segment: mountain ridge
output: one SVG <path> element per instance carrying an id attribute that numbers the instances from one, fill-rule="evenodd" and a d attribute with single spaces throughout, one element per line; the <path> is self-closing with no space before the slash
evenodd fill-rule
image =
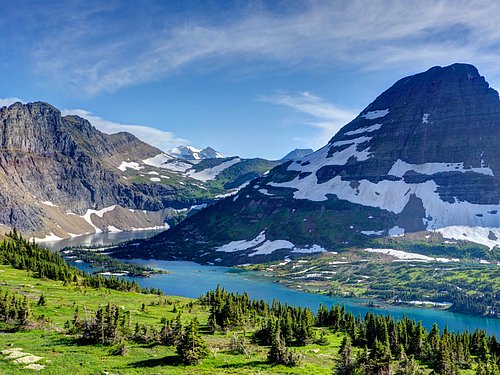
<path id="1" fill-rule="evenodd" d="M 241 180 L 241 184 L 247 181 L 238 169 L 232 168 L 233 172 L 225 171 L 237 162 L 225 164 L 226 159 L 212 159 L 198 160 L 194 163 L 171 156 L 125 132 L 108 135 L 99 131 L 86 120 L 75 115 L 62 116 L 60 110 L 42 101 L 27 104 L 17 103 L 0 108 L 0 179 L 2 186 L 0 193 L 0 223 L 2 230 L 7 231 L 13 227 L 38 238 L 54 239 L 95 232 L 167 227 L 165 220 L 175 222 L 182 219 L 191 207 L 204 205 L 236 190 L 239 185 L 226 188 L 226 184 Z M 245 160 L 238 159 L 238 163 L 250 166 L 249 171 L 257 176 L 273 166 L 266 161 L 254 164 L 251 159 Z M 161 165 L 156 162 L 163 158 L 169 164 Z M 218 178 L 224 172 L 224 178 Z"/>

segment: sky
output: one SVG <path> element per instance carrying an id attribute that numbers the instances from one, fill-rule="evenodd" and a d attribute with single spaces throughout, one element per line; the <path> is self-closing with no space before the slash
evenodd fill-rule
<path id="1" fill-rule="evenodd" d="M 381 93 L 402 77 L 426 70 L 432 66 L 463 62 L 474 64 L 493 88 L 500 87 L 500 3 L 496 1 L 341 1 L 299 1 L 152 0 L 12 1 L 0 0 L 0 107 L 16 101 L 45 101 L 60 109 L 63 114 L 76 114 L 86 118 L 99 129 L 107 133 L 127 131 L 163 150 L 187 144 L 200 148 L 210 146 L 229 156 L 279 158 L 296 148 L 319 148 Z"/>

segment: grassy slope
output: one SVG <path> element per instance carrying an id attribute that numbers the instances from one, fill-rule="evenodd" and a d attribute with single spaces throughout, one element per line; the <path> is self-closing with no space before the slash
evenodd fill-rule
<path id="1" fill-rule="evenodd" d="M 14 290 L 25 294 L 35 304 L 33 308 L 35 316 L 43 314 L 52 321 L 50 326 L 43 329 L 21 332 L 0 334 L 0 351 L 13 347 L 21 347 L 24 352 L 43 357 L 40 363 L 46 366 L 41 374 L 99 374 L 106 370 L 113 374 L 167 374 L 260 373 L 330 374 L 342 337 L 336 334 L 328 334 L 330 344 L 326 346 L 311 345 L 296 349 L 305 355 L 303 365 L 297 368 L 270 365 L 266 362 L 267 348 L 251 345 L 251 354 L 248 359 L 243 355 L 228 352 L 227 347 L 231 333 L 227 335 L 221 333 L 205 336 L 213 354 L 200 365 L 192 367 L 186 367 L 177 363 L 177 356 L 173 347 L 143 345 L 131 343 L 127 344 L 129 351 L 125 356 L 116 356 L 111 354 L 111 347 L 98 345 L 78 346 L 72 336 L 65 335 L 63 328 L 65 322 L 72 319 L 76 305 L 83 317 L 85 309 L 93 313 L 98 306 L 110 303 L 122 306 L 132 312 L 132 324 L 139 323 L 155 324 L 160 327 L 160 317 L 174 318 L 176 314 L 172 312 L 174 304 L 183 310 L 182 318 L 186 322 L 196 315 L 201 324 L 206 324 L 209 312 L 203 307 L 195 305 L 191 313 L 185 305 L 193 300 L 180 297 L 170 297 L 124 292 L 102 289 L 80 288 L 73 286 L 65 286 L 60 282 L 33 278 L 25 271 L 15 270 L 8 266 L 0 265 L 0 286 L 3 291 Z M 25 374 L 27 370 L 11 361 L 1 360 L 0 364 L 0 373 L 13 374 Z M 36 302 L 42 293 L 46 296 L 47 305 L 43 307 L 36 306 Z M 147 306 L 146 311 L 141 311 L 142 302 Z M 161 305 L 150 305 L 161 301 Z M 6 357 L 0 354 L 2 360 Z"/>

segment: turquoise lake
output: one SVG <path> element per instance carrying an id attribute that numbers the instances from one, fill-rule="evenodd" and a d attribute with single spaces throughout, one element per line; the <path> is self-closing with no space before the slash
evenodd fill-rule
<path id="1" fill-rule="evenodd" d="M 133 262 L 151 267 L 169 271 L 168 274 L 155 275 L 149 278 L 136 278 L 137 282 L 144 287 L 154 287 L 162 290 L 167 294 L 196 298 L 210 290 L 216 288 L 218 284 L 230 291 L 242 293 L 246 291 L 252 299 L 263 299 L 271 303 L 274 298 L 281 302 L 296 305 L 306 306 L 315 312 L 320 304 L 328 306 L 339 303 L 344 304 L 347 309 L 356 315 L 363 315 L 370 311 L 377 314 L 390 314 L 398 319 L 404 315 L 421 322 L 429 329 L 435 321 L 442 330 L 447 324 L 449 329 L 456 331 L 473 330 L 479 327 L 500 338 L 500 319 L 485 318 L 449 312 L 445 310 L 438 310 L 421 308 L 386 305 L 378 308 L 371 308 L 364 306 L 365 301 L 360 300 L 307 293 L 302 291 L 288 288 L 259 273 L 225 267 L 201 265 L 193 262 L 178 262 L 155 260 L 134 259 Z M 76 237 L 66 240 L 42 243 L 42 245 L 54 250 L 59 250 L 66 246 L 94 246 L 114 244 L 125 241 L 140 238 L 148 238 L 162 231 L 160 230 L 141 231 L 110 233 L 102 233 Z M 78 267 L 85 270 L 94 271 L 87 264 L 78 263 Z"/>
<path id="2" fill-rule="evenodd" d="M 161 289 L 167 294 L 196 298 L 208 291 L 216 288 L 218 283 L 227 290 L 240 293 L 247 292 L 251 299 L 263 299 L 271 303 L 274 298 L 283 303 L 305 306 L 316 312 L 320 304 L 328 306 L 339 303 L 345 305 L 346 309 L 356 315 L 363 315 L 370 311 L 377 314 L 390 315 L 400 319 L 403 315 L 421 322 L 429 330 L 435 321 L 442 330 L 447 324 L 450 330 L 457 331 L 473 330 L 478 327 L 485 330 L 490 334 L 500 335 L 500 320 L 454 313 L 442 310 L 386 305 L 382 307 L 372 308 L 364 306 L 364 300 L 337 297 L 308 293 L 286 287 L 259 273 L 218 266 L 206 266 L 191 262 L 135 259 L 132 262 L 158 269 L 167 270 L 169 274 L 160 274 L 147 278 L 135 278 L 142 287 L 153 287 Z M 88 265 L 79 263 L 78 267 L 88 271 L 92 270 Z"/>

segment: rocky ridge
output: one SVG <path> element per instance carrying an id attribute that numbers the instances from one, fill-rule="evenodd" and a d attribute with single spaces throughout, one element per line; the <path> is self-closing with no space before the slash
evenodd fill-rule
<path id="1" fill-rule="evenodd" d="M 165 221 L 182 219 L 191 207 L 209 203 L 224 195 L 237 190 L 245 178 L 238 170 L 232 172 L 225 169 L 236 163 L 235 158 L 207 160 L 191 162 L 167 155 L 160 150 L 141 141 L 129 133 L 105 134 L 100 132 L 86 120 L 76 116 L 62 116 L 59 110 L 47 103 L 37 102 L 25 104 L 17 103 L 0 109 L 0 140 L 1 144 L 0 161 L 0 223 L 4 232 L 13 226 L 29 235 L 47 239 L 65 238 L 80 234 L 104 231 L 129 230 L 153 227 L 166 227 Z M 274 166 L 263 163 L 255 166 L 237 158 L 242 165 L 248 165 L 250 170 L 257 175 Z"/>

